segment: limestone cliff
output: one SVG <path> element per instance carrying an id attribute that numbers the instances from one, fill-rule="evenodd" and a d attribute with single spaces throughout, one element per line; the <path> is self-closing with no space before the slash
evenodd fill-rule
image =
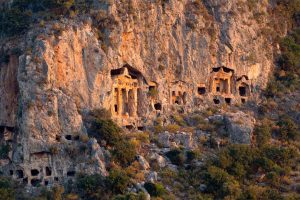
<path id="1" fill-rule="evenodd" d="M 143 127 L 152 124 L 152 119 L 159 115 L 167 115 L 175 110 L 181 109 L 185 112 L 202 109 L 210 105 L 246 103 L 244 101 L 258 101 L 260 90 L 264 88 L 268 80 L 268 76 L 273 66 L 273 52 L 278 51 L 271 35 L 266 33 L 270 30 L 269 23 L 272 18 L 272 5 L 266 0 L 253 5 L 244 0 L 225 1 L 221 0 L 145 1 L 134 0 L 125 2 L 113 1 L 106 3 L 95 1 L 95 9 L 92 16 L 79 19 L 64 19 L 31 29 L 19 46 L 23 52 L 18 59 L 12 54 L 7 64 L 2 64 L 0 70 L 0 109 L 0 125 L 5 128 L 14 126 L 14 136 L 10 161 L 4 168 L 5 173 L 12 173 L 17 178 L 21 178 L 34 185 L 37 181 L 52 182 L 64 177 L 72 177 L 76 173 L 82 171 L 89 173 L 101 172 L 105 174 L 104 157 L 100 149 L 90 140 L 87 147 L 97 149 L 98 166 L 94 168 L 93 162 L 88 162 L 84 156 L 75 158 L 69 153 L 72 146 L 80 146 L 79 137 L 87 133 L 82 117 L 86 111 L 102 107 L 111 111 L 115 119 L 122 126 Z M 137 80 L 137 86 L 131 88 L 136 90 L 132 97 L 129 89 L 119 87 L 120 91 L 125 90 L 123 96 L 115 91 L 114 83 L 123 75 L 131 80 Z M 129 114 L 130 106 L 134 107 L 133 115 Z M 282 35 L 287 27 L 281 27 Z M 151 95 L 151 90 L 155 91 L 155 95 Z M 133 98 L 132 105 L 128 99 Z M 33 170 L 37 170 L 38 177 Z"/>

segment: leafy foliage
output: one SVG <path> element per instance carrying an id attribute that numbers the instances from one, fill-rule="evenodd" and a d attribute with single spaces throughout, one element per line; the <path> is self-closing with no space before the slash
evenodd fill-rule
<path id="1" fill-rule="evenodd" d="M 182 150 L 178 149 L 173 149 L 175 150 L 172 150 L 166 153 L 166 155 L 170 160 L 172 163 L 173 164 L 181 166 L 184 164 L 184 154 Z"/>
<path id="2" fill-rule="evenodd" d="M 119 163 L 123 166 L 127 166 L 135 160 L 136 150 L 134 145 L 123 136 L 122 135 L 122 129 L 117 125 L 109 118 L 110 116 L 107 112 L 102 110 L 103 111 L 97 111 L 91 112 L 91 117 L 90 115 L 89 120 L 93 121 L 91 123 L 91 127 L 88 132 L 89 136 L 91 137 L 95 137 L 99 143 L 102 140 L 106 141 L 107 144 L 112 147 L 112 152 L 113 160 L 118 163 Z"/>
<path id="3" fill-rule="evenodd" d="M 294 31 L 280 42 L 280 46 L 282 52 L 278 60 L 278 67 L 275 71 L 274 77 L 270 81 L 266 90 L 266 97 L 273 97 L 282 93 L 287 93 L 285 92 L 293 91 L 300 86 L 300 29 L 295 29 Z"/>
<path id="4" fill-rule="evenodd" d="M 158 183 L 154 184 L 156 183 L 146 182 L 144 185 L 145 188 L 151 196 L 156 197 L 160 197 L 167 193 L 163 185 Z"/>
<path id="5" fill-rule="evenodd" d="M 0 177 L 0 200 L 11 200 L 15 199 L 15 194 L 13 182 L 9 179 L 4 177 Z"/>
<path id="6" fill-rule="evenodd" d="M 45 0 L 41 1 L 37 0 L 15 0 L 12 4 L 9 9 L 5 9 L 1 10 L 0 21 L 0 35 L 14 36 L 14 35 L 23 33 L 28 29 L 30 24 L 35 23 L 42 20 L 50 20 L 57 19 L 62 16 L 71 16 L 79 12 L 84 13 L 88 11 L 92 2 L 91 0 L 86 1 L 82 0 Z"/>

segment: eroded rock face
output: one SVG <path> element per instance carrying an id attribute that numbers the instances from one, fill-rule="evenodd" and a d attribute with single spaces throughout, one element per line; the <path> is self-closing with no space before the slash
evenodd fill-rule
<path id="1" fill-rule="evenodd" d="M 251 116 L 239 111 L 240 112 L 234 113 L 229 113 L 224 116 L 224 119 L 227 130 L 229 134 L 230 139 L 233 143 L 244 144 L 250 144 L 254 128 L 255 123 L 255 119 Z"/>
<path id="2" fill-rule="evenodd" d="M 84 151 L 78 152 L 79 158 L 75 162 L 70 153 L 79 149 L 84 143 L 76 139 L 78 135 L 85 135 L 86 131 L 80 112 L 102 107 L 113 112 L 121 113 L 113 118 L 122 126 L 140 127 L 152 123 L 152 119 L 160 114 L 167 114 L 175 109 L 187 112 L 202 108 L 204 104 L 234 104 L 249 100 L 256 100 L 260 89 L 266 85 L 268 75 L 273 63 L 272 53 L 273 49 L 268 35 L 260 34 L 271 18 L 267 13 L 268 1 L 261 1 L 257 11 L 251 10 L 245 1 L 234 0 L 226 2 L 218 0 L 196 1 L 185 0 L 155 1 L 145 1 L 133 0 L 126 2 L 112 1 L 104 7 L 99 0 L 94 2 L 101 10 L 96 11 L 98 17 L 109 22 L 98 30 L 93 27 L 91 19 L 83 21 L 64 20 L 48 24 L 43 28 L 37 28 L 29 32 L 23 45 L 25 53 L 18 58 L 12 58 L 8 65 L 0 69 L 0 89 L 1 93 L 0 104 L 0 125 L 12 127 L 16 130 L 13 142 L 13 149 L 10 164 L 4 167 L 4 173 L 9 174 L 11 169 L 15 175 L 17 170 L 22 170 L 23 176 L 13 175 L 33 185 L 42 181 L 49 183 L 63 177 L 67 179 L 86 167 L 84 163 L 90 162 L 90 156 Z M 139 85 L 130 88 L 136 89 L 134 93 L 124 92 L 120 98 L 116 99 L 112 70 L 122 69 L 127 69 L 131 79 L 130 83 Z M 248 143 L 248 138 L 240 135 L 248 135 L 251 131 L 252 126 L 241 127 L 235 120 L 235 116 L 228 116 L 228 127 L 232 133 L 233 141 Z M 100 160 L 102 156 L 93 140 L 91 157 L 97 157 L 92 167 L 98 166 L 97 170 L 105 174 L 104 165 Z M 189 134 L 182 134 L 178 140 L 189 149 L 194 145 Z M 46 167 L 51 168 L 49 179 L 42 179 L 47 172 Z M 255 19 L 255 12 L 263 13 L 262 20 Z M 34 177 L 31 173 L 32 168 L 40 173 Z M 123 111 L 118 110 L 122 104 Z"/>

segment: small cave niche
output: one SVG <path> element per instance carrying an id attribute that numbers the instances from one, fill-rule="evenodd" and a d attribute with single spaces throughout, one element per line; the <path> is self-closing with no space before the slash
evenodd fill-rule
<path id="1" fill-rule="evenodd" d="M 215 105 L 220 104 L 220 100 L 218 99 L 213 99 L 214 104 L 217 104 Z"/>
<path id="2" fill-rule="evenodd" d="M 56 141 L 59 142 L 60 142 L 61 138 L 61 136 L 60 135 L 56 135 Z"/>
<path id="3" fill-rule="evenodd" d="M 242 96 L 246 96 L 246 87 L 242 86 L 240 86 L 239 89 L 239 95 Z"/>
<path id="4" fill-rule="evenodd" d="M 67 176 L 72 177 L 74 177 L 76 173 L 75 171 L 68 171 L 67 174 Z"/>
<path id="5" fill-rule="evenodd" d="M 242 98 L 241 101 L 242 104 L 245 104 L 246 103 L 246 99 Z"/>
<path id="6" fill-rule="evenodd" d="M 32 179 L 31 181 L 31 185 L 35 187 L 40 185 L 41 181 L 40 179 Z"/>
<path id="7" fill-rule="evenodd" d="M 132 125 L 126 125 L 125 128 L 129 130 L 133 130 L 134 126 Z"/>
<path id="8" fill-rule="evenodd" d="M 138 129 L 140 131 L 144 131 L 144 127 L 143 126 L 139 126 Z"/>
<path id="9" fill-rule="evenodd" d="M 52 172 L 50 167 L 45 167 L 46 176 L 51 176 Z"/>
<path id="10" fill-rule="evenodd" d="M 206 88 L 204 87 L 198 87 L 198 94 L 200 95 L 204 95 L 206 92 Z"/>
<path id="11" fill-rule="evenodd" d="M 220 92 L 220 86 L 216 86 L 216 92 Z"/>
<path id="12" fill-rule="evenodd" d="M 24 174 L 23 170 L 16 170 L 16 174 L 18 179 L 24 178 Z"/>
<path id="13" fill-rule="evenodd" d="M 159 103 L 158 103 L 154 104 L 155 111 L 156 110 L 162 110 L 162 105 Z"/>
<path id="14" fill-rule="evenodd" d="M 49 182 L 48 180 L 44 180 L 44 185 L 47 186 L 48 186 Z"/>
<path id="15" fill-rule="evenodd" d="M 187 93 L 185 91 L 182 96 L 182 99 L 184 106 L 187 102 Z"/>
<path id="16" fill-rule="evenodd" d="M 74 140 L 77 141 L 80 139 L 79 135 L 75 135 L 77 136 L 74 136 Z"/>
<path id="17" fill-rule="evenodd" d="M 58 177 L 54 177 L 54 181 L 58 182 L 59 180 L 59 178 Z"/>
<path id="18" fill-rule="evenodd" d="M 180 105 L 179 101 L 177 100 L 176 99 L 175 104 Z"/>
<path id="19" fill-rule="evenodd" d="M 32 169 L 31 172 L 32 177 L 33 176 L 37 176 L 39 174 L 39 170 L 35 169 Z"/>
<path id="20" fill-rule="evenodd" d="M 2 135 L 4 132 L 5 127 L 4 126 L 0 126 L 0 134 Z"/>
<path id="21" fill-rule="evenodd" d="M 115 103 L 114 108 L 115 113 L 119 112 L 118 111 L 118 105 L 116 104 Z"/>
<path id="22" fill-rule="evenodd" d="M 225 98 L 225 102 L 229 105 L 231 104 L 231 98 Z"/>
<path id="23" fill-rule="evenodd" d="M 172 91 L 172 96 L 176 96 L 176 92 L 174 91 Z"/>
<path id="24" fill-rule="evenodd" d="M 155 90 L 155 86 L 149 86 L 149 92 L 154 91 Z"/>
<path id="25" fill-rule="evenodd" d="M 23 182 L 24 184 L 28 184 L 28 177 L 24 178 L 23 177 Z"/>
<path id="26" fill-rule="evenodd" d="M 12 177 L 13 173 L 14 175 L 13 170 L 9 170 L 9 173 Z"/>
<path id="27" fill-rule="evenodd" d="M 72 140 L 72 136 L 71 135 L 67 135 L 65 136 L 66 140 Z"/>

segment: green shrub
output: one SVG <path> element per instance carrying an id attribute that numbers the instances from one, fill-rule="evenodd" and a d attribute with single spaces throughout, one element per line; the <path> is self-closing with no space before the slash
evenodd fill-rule
<path id="1" fill-rule="evenodd" d="M 1 145 L 0 148 L 0 159 L 7 159 L 8 158 L 8 154 L 10 150 L 10 146 L 7 144 L 5 145 Z"/>
<path id="2" fill-rule="evenodd" d="M 112 147 L 112 156 L 113 160 L 123 166 L 127 166 L 135 160 L 136 151 L 135 146 L 122 135 L 122 129 L 110 119 L 110 115 L 107 111 L 103 109 L 99 109 L 91 112 L 90 113 L 86 120 L 92 125 L 88 130 L 89 137 L 95 137 L 99 143 L 101 140 L 105 140 L 108 145 Z"/>
<path id="3" fill-rule="evenodd" d="M 118 195 L 114 197 L 114 200 L 145 200 L 147 199 L 147 195 L 146 197 L 145 193 L 141 192 L 137 193 L 139 194 L 131 193 L 123 195 Z"/>
<path id="4" fill-rule="evenodd" d="M 96 109 L 89 112 L 88 119 L 91 121 L 95 121 L 97 119 L 111 119 L 111 113 L 107 110 L 102 108 L 100 109 Z"/>
<path id="5" fill-rule="evenodd" d="M 2 14 L 0 16 L 0 34 L 2 34 L 10 36 L 17 34 L 23 33 L 27 30 L 29 26 L 27 25 L 30 23 L 31 19 L 31 13 L 27 11 L 20 11 L 20 10 L 16 8 L 11 8 L 13 9 L 4 10 Z"/>
<path id="6" fill-rule="evenodd" d="M 171 133 L 175 133 L 180 130 L 180 126 L 176 124 L 170 124 L 168 125 L 164 127 L 163 126 L 163 130 L 167 131 Z"/>
<path id="7" fill-rule="evenodd" d="M 184 163 L 184 154 L 182 150 L 178 149 L 173 149 L 175 150 L 172 150 L 166 153 L 166 155 L 174 165 L 182 166 Z"/>
<path id="8" fill-rule="evenodd" d="M 62 196 L 64 192 L 64 187 L 60 186 L 55 186 L 55 188 L 54 186 L 52 190 L 53 192 L 53 199 L 56 200 L 63 200 L 63 197 Z"/>
<path id="9" fill-rule="evenodd" d="M 127 166 L 131 164 L 135 159 L 136 154 L 136 150 L 134 144 L 133 145 L 130 141 L 123 139 L 122 139 L 115 143 L 114 148 L 112 152 L 112 155 L 115 162 L 119 163 L 123 166 Z"/>
<path id="10" fill-rule="evenodd" d="M 156 183 L 146 182 L 144 185 L 144 187 L 147 191 L 152 197 L 160 197 L 167 193 L 167 192 L 162 184 L 158 183 L 154 184 Z"/>
<path id="11" fill-rule="evenodd" d="M 148 96 L 152 98 L 156 98 L 158 95 L 158 90 L 156 89 L 152 89 L 148 91 Z"/>
<path id="12" fill-rule="evenodd" d="M 286 115 L 284 116 L 280 116 L 280 121 L 277 123 L 280 128 L 279 131 L 280 138 L 284 140 L 298 140 L 296 139 L 300 138 L 300 132 L 299 127 L 293 120 L 293 119 Z"/>
<path id="13" fill-rule="evenodd" d="M 256 127 L 255 130 L 256 142 L 259 147 L 265 146 L 270 141 L 271 137 L 271 128 L 269 124 L 268 124 L 265 123 L 260 126 Z"/>
<path id="14" fill-rule="evenodd" d="M 231 197 L 231 199 L 235 199 L 240 196 L 241 192 L 240 186 L 238 182 L 230 175 L 224 170 L 220 168 L 213 166 L 212 166 L 208 168 L 208 170 L 205 179 L 207 182 L 207 191 L 213 193 L 218 197 L 221 198 L 227 197 Z"/>
<path id="15" fill-rule="evenodd" d="M 182 126 L 186 126 L 187 125 L 183 117 L 184 116 L 178 115 L 172 115 L 172 119 L 177 125 Z"/>
<path id="16" fill-rule="evenodd" d="M 102 175 L 95 174 L 93 175 L 84 175 L 82 174 L 78 176 L 76 180 L 76 184 L 79 192 L 87 199 L 101 199 L 101 198 L 105 199 L 104 197 L 110 193 L 107 191 L 107 187 L 105 183 L 105 181 Z"/>
<path id="17" fill-rule="evenodd" d="M 111 170 L 108 177 L 107 176 L 107 181 L 109 189 L 115 194 L 124 194 L 131 183 L 130 178 L 125 172 L 125 171 L 120 170 L 116 169 L 112 170 Z"/>
<path id="18" fill-rule="evenodd" d="M 281 51 L 281 55 L 278 59 L 278 67 L 274 73 L 274 78 L 270 79 L 265 93 L 267 97 L 272 97 L 280 95 L 282 93 L 286 93 L 295 89 L 299 88 L 300 84 L 300 67 L 299 69 L 300 61 L 300 29 L 296 29 L 292 32 L 280 42 Z"/>
<path id="19" fill-rule="evenodd" d="M 11 179 L 4 177 L 0 177 L 0 200 L 14 200 L 15 198 L 15 194 L 14 185 Z"/>
<path id="20" fill-rule="evenodd" d="M 200 156 L 200 152 L 198 151 L 193 150 L 195 151 L 190 150 L 192 151 L 187 151 L 186 154 L 186 161 L 189 163 L 193 161 L 194 160 L 198 159 Z"/>
<path id="21" fill-rule="evenodd" d="M 108 145 L 116 145 L 122 138 L 120 132 L 121 134 L 121 128 L 116 125 L 111 119 L 96 119 L 92 124 L 91 130 L 89 130 L 89 135 L 90 137 L 94 137 L 99 141 L 104 140 L 106 141 Z"/>

